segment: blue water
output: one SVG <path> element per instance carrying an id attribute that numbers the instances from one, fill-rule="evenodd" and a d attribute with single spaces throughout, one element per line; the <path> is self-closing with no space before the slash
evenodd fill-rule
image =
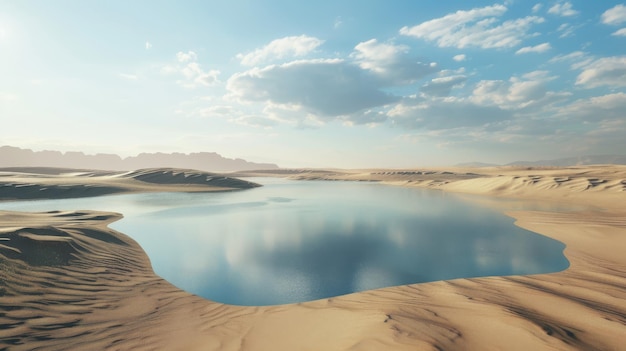
<path id="1" fill-rule="evenodd" d="M 267 305 L 307 301 L 376 288 L 456 278 L 543 273 L 564 270 L 569 264 L 563 254 L 564 244 L 514 226 L 513 219 L 448 193 L 424 189 L 403 188 L 371 183 L 307 181 L 292 181 L 277 179 L 253 179 L 266 186 L 243 191 L 199 194 L 165 193 L 118 195 L 92 198 L 0 203 L 0 209 L 29 211 L 90 209 L 120 212 L 126 217 L 110 226 L 134 238 L 150 257 L 155 272 L 178 287 L 211 300 L 237 305 Z"/>

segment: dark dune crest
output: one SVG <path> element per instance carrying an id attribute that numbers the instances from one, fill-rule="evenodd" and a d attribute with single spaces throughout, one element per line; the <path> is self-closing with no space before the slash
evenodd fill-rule
<path id="1" fill-rule="evenodd" d="M 88 197 L 131 192 L 150 192 L 169 191 L 190 192 L 223 191 L 247 189 L 261 186 L 258 184 L 223 175 L 194 170 L 163 168 L 144 169 L 130 172 L 119 172 L 65 169 L 41 168 L 12 168 L 10 169 L 0 169 L 0 200 L 54 199 Z"/>

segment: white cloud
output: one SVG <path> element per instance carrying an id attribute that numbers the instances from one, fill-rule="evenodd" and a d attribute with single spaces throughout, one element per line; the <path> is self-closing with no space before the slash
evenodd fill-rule
<path id="1" fill-rule="evenodd" d="M 466 55 L 464 54 L 458 54 L 453 57 L 453 61 L 454 60 L 458 62 L 461 62 L 466 60 Z"/>
<path id="2" fill-rule="evenodd" d="M 497 18 L 503 15 L 508 9 L 502 5 L 494 5 L 481 8 L 477 8 L 467 11 L 458 11 L 440 18 L 427 21 L 412 27 L 404 27 L 400 29 L 400 34 L 437 42 L 438 47 L 449 47 L 464 48 L 473 46 L 483 48 L 508 48 L 516 46 L 525 38 L 529 36 L 528 31 L 533 24 L 541 23 L 545 20 L 541 17 L 531 16 L 502 22 Z"/>
<path id="3" fill-rule="evenodd" d="M 361 68 L 371 70 L 375 72 L 380 73 L 385 70 L 385 64 L 390 61 L 395 61 L 399 55 L 407 53 L 409 49 L 408 46 L 378 43 L 376 39 L 371 39 L 371 40 L 357 44 L 355 47 L 356 52 L 354 55 Z"/>
<path id="4" fill-rule="evenodd" d="M 466 80 L 467 82 L 467 77 L 460 75 L 455 76 L 451 76 L 434 78 L 429 82 L 424 85 L 420 88 L 420 92 L 427 95 L 433 96 L 442 97 L 450 95 L 452 88 L 462 85 Z"/>
<path id="5" fill-rule="evenodd" d="M 588 100 L 588 104 L 600 109 L 609 110 L 613 110 L 622 111 L 626 110 L 626 93 L 622 92 L 617 93 L 609 94 L 597 97 L 593 97 Z"/>
<path id="6" fill-rule="evenodd" d="M 381 82 L 376 77 L 354 65 L 339 59 L 331 59 L 303 60 L 277 65 L 272 65 L 262 69 L 256 68 L 234 75 L 227 81 L 227 88 L 230 93 L 230 97 L 244 101 L 254 101 L 285 105 L 300 106 L 307 112 L 327 118 L 350 114 L 361 110 L 390 103 L 398 99 L 380 90 Z"/>
<path id="7" fill-rule="evenodd" d="M 390 61 L 395 61 L 399 55 L 407 53 L 409 49 L 408 46 L 378 43 L 376 39 L 371 39 L 371 40 L 357 44 L 354 50 L 358 51 L 354 55 L 361 68 L 371 70 L 375 72 L 380 73 L 385 70 L 385 64 Z"/>
<path id="8" fill-rule="evenodd" d="M 572 25 L 567 23 L 562 23 L 557 29 L 557 31 L 561 33 L 559 36 L 560 38 L 564 38 L 569 37 L 573 35 L 576 28 Z"/>
<path id="9" fill-rule="evenodd" d="M 626 87 L 626 56 L 614 56 L 612 57 L 607 57 L 595 60 L 584 66 L 583 71 L 578 75 L 575 85 L 582 85 L 588 88 L 593 88 L 601 86 L 618 87 Z"/>
<path id="10" fill-rule="evenodd" d="M 298 128 L 318 128 L 324 125 L 324 121 L 314 114 L 306 110 L 302 105 L 296 104 L 279 104 L 270 102 L 263 108 L 263 113 L 268 120 L 276 122 L 288 124 Z"/>
<path id="11" fill-rule="evenodd" d="M 542 5 L 544 4 L 539 3 L 535 4 L 532 8 L 532 12 L 534 13 L 536 13 L 544 6 Z"/>
<path id="12" fill-rule="evenodd" d="M 429 62 L 421 62 L 408 56 L 407 54 L 409 50 L 408 46 L 383 43 L 379 43 L 375 38 L 358 44 L 355 47 L 355 52 L 351 55 L 362 69 L 371 71 L 389 84 L 406 84 L 412 82 L 436 71 L 436 64 Z"/>
<path id="13" fill-rule="evenodd" d="M 433 98 L 425 96 L 416 96 L 404 99 L 387 112 L 390 120 L 395 126 L 416 131 L 409 138 L 421 141 L 440 142 L 449 146 L 462 147 L 466 149 L 478 147 L 482 149 L 495 147 L 509 148 L 512 153 L 517 148 L 527 150 L 532 147 L 538 152 L 549 147 L 570 152 L 597 153 L 610 153 L 626 147 L 624 136 L 626 129 L 624 114 L 626 107 L 626 93 L 621 92 L 577 100 L 571 103 L 561 104 L 573 95 L 570 93 L 545 91 L 545 86 L 541 87 L 535 84 L 539 81 L 546 81 L 556 78 L 543 71 L 534 71 L 519 77 L 514 77 L 507 81 L 484 81 L 477 85 L 474 96 L 467 98 L 448 97 L 444 98 Z M 491 95 L 489 101 L 479 101 L 474 99 L 480 89 L 483 89 L 482 95 Z M 530 97 L 534 101 L 531 105 L 517 103 Z M 570 144 L 582 149 L 570 150 Z M 501 101 L 494 103 L 497 96 Z"/>
<path id="14" fill-rule="evenodd" d="M 349 126 L 358 125 L 362 125 L 375 126 L 379 124 L 383 123 L 389 119 L 386 113 L 382 111 L 370 110 L 358 114 L 354 114 L 348 117 L 344 123 Z"/>
<path id="15" fill-rule="evenodd" d="M 304 35 L 299 36 L 291 36 L 278 39 L 272 41 L 263 47 L 247 54 L 239 54 L 236 56 L 240 61 L 242 65 L 251 66 L 266 62 L 270 62 L 274 60 L 293 57 L 302 57 L 308 54 L 324 43 L 324 41 L 317 38 Z"/>
<path id="16" fill-rule="evenodd" d="M 428 99 L 420 97 L 414 97 L 410 98 L 406 98 L 389 110 L 387 114 L 394 125 L 407 129 L 436 130 L 447 130 L 461 128 L 481 127 L 489 123 L 510 119 L 512 114 L 495 106 L 481 106 L 465 99 L 451 98 L 432 98 Z"/>
<path id="17" fill-rule="evenodd" d="M 614 36 L 626 36 L 626 28 L 623 28 L 618 30 L 615 32 L 611 34 Z"/>
<path id="18" fill-rule="evenodd" d="M 622 23 L 626 22 L 626 8 L 623 4 L 619 4 L 610 9 L 605 11 L 602 15 L 602 23 L 609 25 L 618 25 Z"/>
<path id="19" fill-rule="evenodd" d="M 215 70 L 204 71 L 201 67 L 197 62 L 190 62 L 185 66 L 180 69 L 180 71 L 187 79 L 181 83 L 185 86 L 191 88 L 201 85 L 208 86 L 213 84 L 219 82 L 218 77 L 221 71 Z"/>
<path id="20" fill-rule="evenodd" d="M 176 82 L 183 87 L 192 89 L 202 86 L 210 86 L 220 82 L 218 77 L 220 74 L 220 70 L 211 70 L 205 71 L 197 61 L 198 57 L 196 53 L 192 51 L 186 52 L 177 52 L 176 57 L 178 64 L 174 65 L 166 65 L 161 68 L 162 73 L 167 74 L 177 74 L 181 75 L 185 78 Z"/>
<path id="21" fill-rule="evenodd" d="M 193 61 L 196 61 L 197 59 L 197 55 L 196 53 L 192 51 L 188 51 L 187 53 L 182 52 L 178 52 L 176 55 L 178 61 L 182 63 Z"/>
<path id="22" fill-rule="evenodd" d="M 518 77 L 511 77 L 508 81 L 500 80 L 484 80 L 477 83 L 475 87 L 472 95 L 469 99 L 478 105 L 491 106 L 495 106 L 507 110 L 518 110 L 530 108 L 534 108 L 551 103 L 562 98 L 567 95 L 547 91 L 546 83 L 555 79 L 555 76 L 550 76 L 548 71 L 533 71 Z"/>
<path id="23" fill-rule="evenodd" d="M 624 121 L 624 111 L 626 111 L 626 93 L 620 92 L 605 95 L 579 99 L 568 105 L 563 107 L 558 111 L 559 115 L 572 119 L 575 119 L 586 122 L 592 122 L 614 120 Z"/>
<path id="24" fill-rule="evenodd" d="M 587 53 L 580 51 L 576 51 L 568 54 L 561 54 L 554 57 L 548 61 L 550 63 L 571 62 L 570 69 L 579 69 L 584 67 L 588 65 L 593 62 L 593 58 Z"/>
<path id="25" fill-rule="evenodd" d="M 544 43 L 534 46 L 530 46 L 524 47 L 516 51 L 516 54 L 535 53 L 542 53 L 547 51 L 551 49 L 551 47 L 549 43 Z"/>
<path id="26" fill-rule="evenodd" d="M 549 60 L 550 63 L 566 61 L 577 60 L 579 59 L 587 56 L 587 54 L 581 51 L 577 51 L 567 54 L 560 54 L 556 56 Z"/>
<path id="27" fill-rule="evenodd" d="M 558 3 L 551 7 L 548 11 L 548 13 L 560 16 L 567 17 L 578 15 L 579 11 L 574 10 L 572 4 L 569 2 L 565 2 L 563 3 Z"/>
<path id="28" fill-rule="evenodd" d="M 145 45 L 145 49 L 149 50 L 150 49 L 152 48 L 152 44 L 150 42 L 146 41 Z"/>
<path id="29" fill-rule="evenodd" d="M 398 101 L 399 97 L 387 93 L 382 89 L 412 83 L 438 71 L 437 64 L 409 56 L 409 46 L 383 43 L 373 39 L 357 44 L 347 59 L 318 59 L 298 60 L 278 65 L 274 64 L 263 68 L 257 67 L 233 75 L 227 82 L 228 98 L 241 103 L 260 102 L 266 105 L 264 112 L 271 120 L 300 127 L 317 127 L 328 120 L 339 119 L 350 125 L 363 124 L 371 125 L 384 122 L 387 118 L 386 114 L 380 109 L 389 104 Z M 450 90 L 454 84 L 446 88 L 441 81 L 438 90 Z"/>

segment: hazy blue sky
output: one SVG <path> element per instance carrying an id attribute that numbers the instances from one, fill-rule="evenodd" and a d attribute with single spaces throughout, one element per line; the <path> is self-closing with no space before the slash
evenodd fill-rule
<path id="1" fill-rule="evenodd" d="M 0 0 L 0 144 L 52 150 L 119 153 L 124 156 L 145 152 L 183 152 L 214 151 L 226 156 L 275 163 L 285 167 L 320 166 L 355 167 L 410 167 L 451 164 L 467 161 L 503 162 L 593 154 L 623 154 L 626 149 L 626 2 L 612 1 L 330 1 L 63 1 Z"/>

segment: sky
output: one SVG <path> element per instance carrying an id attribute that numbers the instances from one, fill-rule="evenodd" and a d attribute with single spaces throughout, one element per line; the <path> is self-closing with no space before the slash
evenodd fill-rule
<path id="1" fill-rule="evenodd" d="M 275 163 L 283 167 L 338 167 L 342 168 L 442 166 L 474 161 L 498 163 L 589 155 L 626 153 L 626 1 L 428 1 L 324 0 L 307 2 L 282 0 L 162 1 L 0 0 L 0 144 L 38 150 L 81 151 L 88 153 L 116 153 L 125 157 L 144 152 L 216 152 L 226 157 Z"/>

